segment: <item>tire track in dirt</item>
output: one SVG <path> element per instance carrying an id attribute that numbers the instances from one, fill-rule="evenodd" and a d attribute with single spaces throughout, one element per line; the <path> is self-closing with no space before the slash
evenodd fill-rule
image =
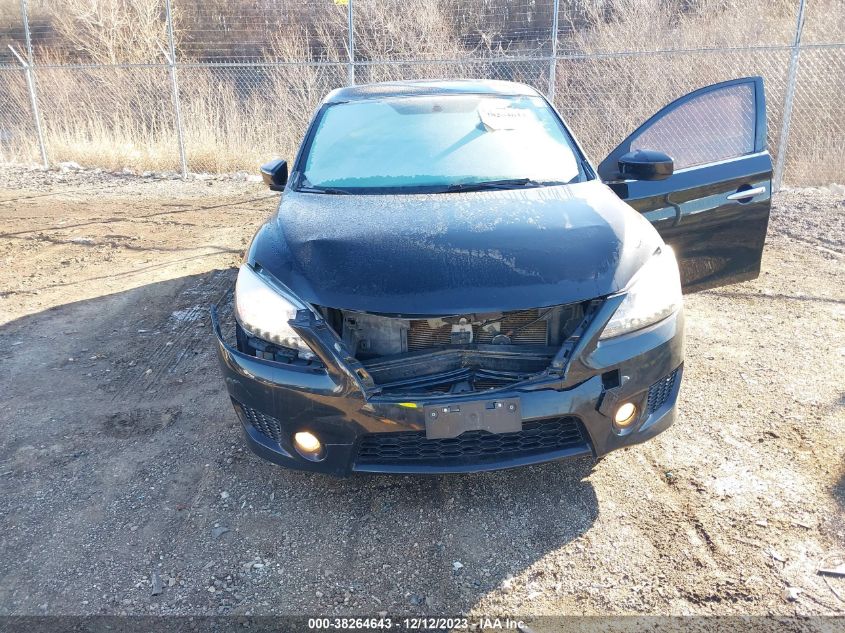
<path id="1" fill-rule="evenodd" d="M 176 302 L 167 316 L 142 332 L 156 338 L 154 345 L 146 345 L 141 348 L 141 354 L 133 360 L 137 369 L 134 373 L 127 372 L 125 379 L 115 385 L 112 400 L 124 400 L 128 398 L 145 398 L 166 388 L 166 380 L 181 371 L 186 372 L 190 370 L 189 360 L 192 354 L 207 360 L 212 358 L 209 345 L 210 329 L 208 314 L 209 306 L 218 304 L 230 290 L 233 283 L 233 272 L 229 270 L 217 270 L 203 276 L 192 286 L 179 294 Z"/>

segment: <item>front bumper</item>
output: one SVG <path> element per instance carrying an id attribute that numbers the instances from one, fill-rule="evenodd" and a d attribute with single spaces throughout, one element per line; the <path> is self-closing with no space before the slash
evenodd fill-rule
<path id="1" fill-rule="evenodd" d="M 222 337 L 216 315 L 212 313 L 219 361 L 231 399 L 243 425 L 249 447 L 259 456 L 286 467 L 344 476 L 354 472 L 405 473 L 446 473 L 494 470 L 589 454 L 597 458 L 619 448 L 647 441 L 674 423 L 683 362 L 683 312 L 678 313 L 642 331 L 599 342 L 596 335 L 603 323 L 597 318 L 597 331 L 583 335 L 588 344 L 577 348 L 564 373 L 510 388 L 458 396 L 436 396 L 409 404 L 375 394 L 368 397 L 352 377 L 336 371 L 307 369 L 256 358 L 229 346 Z M 492 401 L 519 397 L 523 431 L 503 435 L 471 430 L 454 439 L 426 439 L 423 404 L 455 405 L 472 400 Z M 305 430 L 312 432 L 323 442 L 324 450 L 318 462 L 299 455 L 292 443 L 293 434 Z M 616 404 L 633 401 L 639 412 L 636 422 L 624 431 L 615 428 L 611 418 Z"/>

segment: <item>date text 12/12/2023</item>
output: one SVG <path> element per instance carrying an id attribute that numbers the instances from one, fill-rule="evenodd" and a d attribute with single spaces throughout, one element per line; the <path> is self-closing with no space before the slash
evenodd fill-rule
<path id="1" fill-rule="evenodd" d="M 523 633 L 531 633 L 531 629 L 521 620 L 509 618 L 491 617 L 486 616 L 473 618 L 463 617 L 415 617 L 393 618 L 379 615 L 379 617 L 362 617 L 308 618 L 308 630 L 381 630 L 426 631 L 466 630 L 487 631 L 504 630 L 519 631 Z"/>

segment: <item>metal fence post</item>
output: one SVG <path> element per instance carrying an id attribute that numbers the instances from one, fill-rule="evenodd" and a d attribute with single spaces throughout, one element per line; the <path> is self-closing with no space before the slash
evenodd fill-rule
<path id="1" fill-rule="evenodd" d="M 348 54 L 347 77 L 347 82 L 350 86 L 355 84 L 355 63 L 354 38 L 353 0 L 347 0 L 348 36 Z"/>
<path id="2" fill-rule="evenodd" d="M 165 0 L 168 41 L 168 46 L 169 54 L 165 54 L 169 67 L 171 82 L 175 121 L 180 160 L 181 172 L 183 179 L 187 178 L 188 169 L 184 141 L 179 91 L 177 75 L 175 45 L 173 27 L 171 4 L 171 0 Z"/>
<path id="3" fill-rule="evenodd" d="M 31 39 L 31 35 L 28 22 L 28 11 L 27 0 L 20 0 L 22 19 L 25 37 L 26 51 L 26 62 L 18 56 L 13 48 L 12 51 L 25 68 L 26 75 L 33 117 L 37 135 L 43 168 L 48 168 L 49 164 L 46 149 L 40 115 L 36 90 L 36 81 L 33 67 L 34 59 Z"/>
<path id="4" fill-rule="evenodd" d="M 784 171 L 793 105 L 801 46 L 801 38 L 804 22 L 805 0 L 799 0 L 799 5 L 794 40 L 792 46 L 785 93 L 782 124 L 778 147 L 778 154 L 774 172 L 773 192 L 780 191 Z"/>
<path id="5" fill-rule="evenodd" d="M 548 99 L 554 106 L 554 100 L 556 92 L 555 88 L 556 76 L 557 49 L 558 29 L 559 0 L 553 0 L 552 33 L 551 31 L 552 41 L 551 56 L 549 70 L 549 84 L 547 94 Z"/>

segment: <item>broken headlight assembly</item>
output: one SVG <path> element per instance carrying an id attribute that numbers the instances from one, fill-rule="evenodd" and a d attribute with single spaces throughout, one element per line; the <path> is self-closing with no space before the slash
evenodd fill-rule
<path id="1" fill-rule="evenodd" d="M 600 339 L 606 339 L 638 330 L 658 322 L 676 312 L 682 305 L 682 295 L 678 265 L 673 251 L 667 246 L 663 246 L 640 270 L 626 292 L 626 296 L 602 331 Z"/>
<path id="2" fill-rule="evenodd" d="M 235 288 L 235 316 L 242 329 L 249 335 L 296 352 L 300 359 L 315 359 L 315 354 L 290 325 L 289 321 L 293 320 L 299 310 L 309 308 L 289 294 L 284 294 L 247 264 L 243 264 L 239 271 Z"/>

